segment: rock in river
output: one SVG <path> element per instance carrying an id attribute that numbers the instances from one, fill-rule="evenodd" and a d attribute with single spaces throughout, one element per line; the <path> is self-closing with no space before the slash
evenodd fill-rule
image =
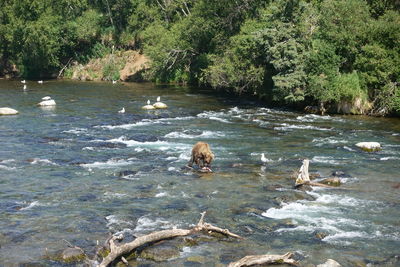
<path id="1" fill-rule="evenodd" d="M 6 107 L 2 107 L 1 109 L 0 107 L 0 115 L 15 115 L 19 113 L 17 110 L 10 108 Z"/>
<path id="2" fill-rule="evenodd" d="M 381 150 L 381 146 L 380 143 L 376 142 L 360 142 L 355 145 L 365 151 L 370 152 Z"/>
<path id="3" fill-rule="evenodd" d="M 331 259 L 328 259 L 325 263 L 317 265 L 317 267 L 341 267 L 341 265 L 337 262 Z"/>

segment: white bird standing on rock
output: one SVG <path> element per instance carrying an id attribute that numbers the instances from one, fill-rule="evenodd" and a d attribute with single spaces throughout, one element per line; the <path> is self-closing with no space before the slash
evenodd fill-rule
<path id="1" fill-rule="evenodd" d="M 167 108 L 167 105 L 161 102 L 160 101 L 160 96 L 157 97 L 157 102 L 153 104 L 154 108 L 159 109 L 163 109 Z"/>
<path id="2" fill-rule="evenodd" d="M 21 83 L 25 84 L 26 82 L 26 80 L 22 80 Z"/>
<path id="3" fill-rule="evenodd" d="M 115 84 L 118 82 L 114 80 L 113 79 L 112 83 Z"/>
<path id="4" fill-rule="evenodd" d="M 46 96 L 42 98 L 42 100 L 47 101 L 47 100 L 51 100 L 51 97 L 50 96 Z"/>
<path id="5" fill-rule="evenodd" d="M 265 156 L 263 152 L 261 155 L 261 160 L 263 163 L 267 163 L 268 160 Z"/>
<path id="6" fill-rule="evenodd" d="M 148 100 L 147 103 L 148 104 L 142 107 L 142 109 L 148 110 L 152 110 L 156 108 L 154 106 L 150 104 L 150 100 Z"/>
<path id="7" fill-rule="evenodd" d="M 125 113 L 125 108 L 123 107 L 122 109 L 117 112 L 119 113 Z"/>

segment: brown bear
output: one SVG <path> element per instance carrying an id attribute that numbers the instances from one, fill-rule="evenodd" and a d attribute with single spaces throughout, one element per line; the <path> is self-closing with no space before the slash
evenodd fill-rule
<path id="1" fill-rule="evenodd" d="M 198 142 L 193 146 L 192 151 L 191 158 L 188 164 L 189 167 L 192 167 L 193 163 L 197 164 L 201 169 L 206 169 L 211 172 L 210 166 L 211 168 L 211 162 L 214 158 L 214 155 L 211 150 L 209 144 L 202 142 Z"/>

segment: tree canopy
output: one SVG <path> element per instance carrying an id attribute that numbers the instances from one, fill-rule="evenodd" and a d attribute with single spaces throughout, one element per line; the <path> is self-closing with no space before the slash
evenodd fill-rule
<path id="1" fill-rule="evenodd" d="M 372 103 L 374 113 L 384 114 L 400 114 L 400 0 L 392 0 L 183 0 L 0 0 L 0 76 L 12 72 L 23 77 L 31 78 L 48 76 L 55 73 L 71 60 L 84 63 L 93 58 L 103 57 L 113 51 L 131 49 L 139 50 L 151 59 L 151 66 L 145 77 L 153 81 L 191 84 L 257 96 L 268 102 L 283 105 L 326 105 L 359 99 Z"/>

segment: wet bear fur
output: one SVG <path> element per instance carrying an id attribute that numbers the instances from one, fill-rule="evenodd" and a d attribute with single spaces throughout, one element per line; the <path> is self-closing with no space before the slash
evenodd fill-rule
<path id="1" fill-rule="evenodd" d="M 194 145 L 192 149 L 191 158 L 188 164 L 189 167 L 192 167 L 193 163 L 197 164 L 200 168 L 206 167 L 209 168 L 211 167 L 211 163 L 212 161 L 215 157 L 210 148 L 209 144 L 203 142 L 199 142 Z"/>

